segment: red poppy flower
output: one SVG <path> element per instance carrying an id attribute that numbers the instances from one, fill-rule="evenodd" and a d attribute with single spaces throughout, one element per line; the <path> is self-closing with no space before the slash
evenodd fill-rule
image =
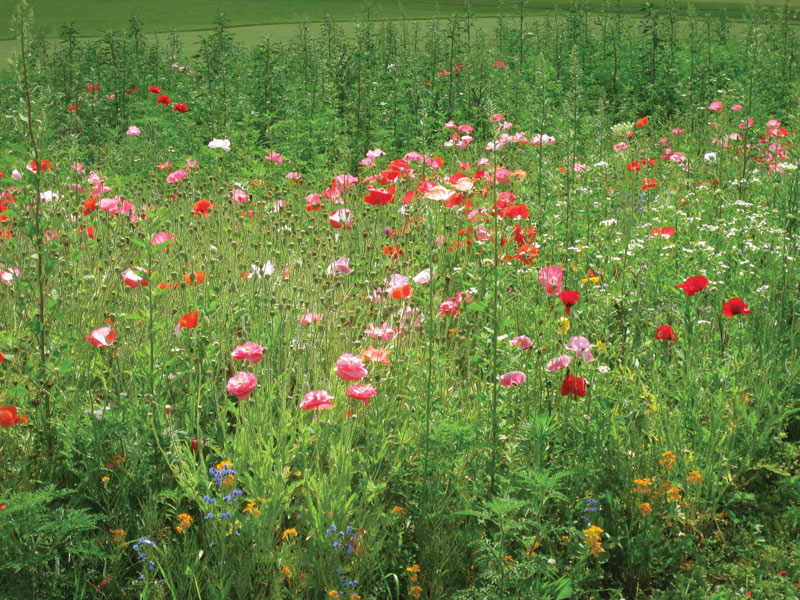
<path id="1" fill-rule="evenodd" d="M 88 215 L 95 210 L 96 206 L 96 197 L 93 196 L 84 202 L 82 209 L 84 216 Z"/>
<path id="2" fill-rule="evenodd" d="M 394 202 L 393 194 L 394 192 L 392 187 L 390 191 L 386 191 L 376 188 L 370 188 L 368 194 L 363 197 L 364 202 L 373 205 L 383 205 Z"/>
<path id="3" fill-rule="evenodd" d="M 641 128 L 647 125 L 649 121 L 648 117 L 643 117 L 636 122 L 636 126 Z"/>
<path id="4" fill-rule="evenodd" d="M 193 208 L 193 212 L 194 216 L 201 216 L 205 217 L 209 215 L 208 211 L 212 208 L 212 203 L 206 199 L 202 199 L 194 203 Z"/>
<path id="5" fill-rule="evenodd" d="M 198 284 L 202 284 L 206 279 L 206 274 L 201 271 L 195 271 L 193 272 L 184 274 L 184 279 L 188 285 Z"/>
<path id="6" fill-rule="evenodd" d="M 641 188 L 643 190 L 647 190 L 656 187 L 658 185 L 653 178 L 647 179 L 642 179 L 643 184 Z"/>
<path id="7" fill-rule="evenodd" d="M 382 253 L 390 255 L 392 259 L 396 260 L 402 256 L 403 256 L 404 252 L 399 246 L 391 245 L 383 246 Z"/>
<path id="8" fill-rule="evenodd" d="M 696 293 L 706 288 L 709 282 L 706 277 L 701 275 L 690 277 L 682 284 L 677 284 L 676 288 L 684 290 L 687 296 L 692 296 Z"/>
<path id="9" fill-rule="evenodd" d="M 677 336 L 670 325 L 661 325 L 657 330 L 655 336 L 656 340 L 671 340 L 675 344 L 677 340 Z"/>
<path id="10" fill-rule="evenodd" d="M 194 310 L 196 311 L 182 315 L 179 320 L 179 324 L 181 328 L 195 328 L 198 322 L 199 312 L 198 310 Z"/>
<path id="11" fill-rule="evenodd" d="M 580 397 L 586 397 L 586 379 L 572 375 L 566 375 L 566 376 L 562 384 L 561 393 L 562 396 L 573 394 Z"/>
<path id="12" fill-rule="evenodd" d="M 161 88 L 155 85 L 153 85 L 148 88 L 148 91 L 155 94 L 159 94 L 161 92 Z"/>
<path id="13" fill-rule="evenodd" d="M 72 105 L 67 108 L 67 112 L 71 112 L 78 109 L 78 105 L 74 104 L 75 105 Z"/>
<path id="14" fill-rule="evenodd" d="M 735 297 L 724 303 L 723 312 L 724 316 L 730 318 L 738 314 L 746 315 L 750 313 L 750 309 L 739 297 Z"/>
<path id="15" fill-rule="evenodd" d="M 530 214 L 528 209 L 525 204 L 519 204 L 517 205 L 507 205 L 502 208 L 500 215 L 501 217 L 506 218 L 506 217 L 515 219 L 524 218 L 528 218 Z"/>
<path id="16" fill-rule="evenodd" d="M 7 428 L 28 421 L 28 416 L 18 417 L 16 407 L 8 405 L 0 406 L 0 426 Z"/>
<path id="17" fill-rule="evenodd" d="M 559 295 L 559 297 L 563 303 L 565 308 L 566 314 L 569 315 L 571 307 L 575 305 L 579 300 L 580 296 L 580 292 L 571 290 L 563 290 Z"/>
<path id="18" fill-rule="evenodd" d="M 397 299 L 403 299 L 407 298 L 411 296 L 411 286 L 407 284 L 406 285 L 394 288 L 391 290 L 391 294 L 392 298 Z"/>
<path id="19" fill-rule="evenodd" d="M 179 112 L 180 113 L 185 113 L 189 111 L 189 107 L 185 104 L 175 104 L 173 107 L 175 111 Z"/>
<path id="20" fill-rule="evenodd" d="M 669 227 L 656 227 L 651 230 L 650 234 L 655 237 L 656 236 L 660 236 L 664 239 L 668 239 L 672 237 L 675 233 L 676 229 Z"/>
<path id="21" fill-rule="evenodd" d="M 100 91 L 100 87 L 98 83 L 94 83 L 87 86 L 86 89 L 88 91 Z"/>
<path id="22" fill-rule="evenodd" d="M 41 160 L 39 164 L 41 171 L 45 172 L 50 170 L 52 166 L 51 162 L 47 160 Z M 33 173 L 37 173 L 37 165 L 35 160 L 32 160 L 28 165 L 27 169 Z"/>
<path id="23" fill-rule="evenodd" d="M 160 104 L 167 106 L 171 104 L 171 99 L 166 94 L 162 94 L 157 98 L 157 102 Z"/>

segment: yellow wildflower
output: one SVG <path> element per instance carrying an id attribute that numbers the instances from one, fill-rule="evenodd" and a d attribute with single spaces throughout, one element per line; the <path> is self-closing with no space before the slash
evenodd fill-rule
<path id="1" fill-rule="evenodd" d="M 633 482 L 637 486 L 634 490 L 634 492 L 639 493 L 649 493 L 652 491 L 653 481 L 649 478 L 644 478 L 642 479 L 634 479 Z"/>
<path id="2" fill-rule="evenodd" d="M 672 451 L 668 450 L 662 453 L 662 457 L 659 462 L 668 470 L 672 468 L 676 461 L 675 455 Z"/>
<path id="3" fill-rule="evenodd" d="M 407 567 L 407 571 L 411 573 L 419 573 L 421 570 L 419 566 L 420 565 L 415 564 L 410 567 Z"/>
<path id="4" fill-rule="evenodd" d="M 232 463 L 227 460 L 223 460 L 216 465 L 216 470 L 220 471 L 224 469 L 232 469 L 233 467 Z M 233 483 L 234 479 L 234 474 L 227 474 L 222 480 L 222 486 L 225 487 L 229 486 Z"/>
<path id="5" fill-rule="evenodd" d="M 328 596 L 333 599 L 337 600 L 340 598 L 340 594 L 339 593 L 337 590 L 332 590 L 328 592 Z"/>
<path id="6" fill-rule="evenodd" d="M 110 481 L 110 477 L 106 476 L 103 476 L 101 479 L 101 481 L 105 484 L 109 482 Z"/>
<path id="7" fill-rule="evenodd" d="M 284 531 L 282 535 L 282 540 L 286 540 L 291 536 L 297 537 L 298 536 L 298 532 L 293 528 L 289 528 Z"/>
<path id="8" fill-rule="evenodd" d="M 286 566 L 283 566 L 281 570 L 282 574 L 287 577 L 291 576 L 291 571 L 290 567 Z"/>
<path id="9" fill-rule="evenodd" d="M 391 510 L 392 513 L 400 517 L 404 517 L 406 516 L 406 512 L 404 508 L 400 506 L 394 506 Z"/>
<path id="10" fill-rule="evenodd" d="M 562 315 L 559 320 L 559 332 L 564 335 L 568 333 L 570 329 L 570 323 L 569 318 L 564 315 Z"/>
<path id="11" fill-rule="evenodd" d="M 248 502 L 244 509 L 241 511 L 244 513 L 249 513 L 254 516 L 258 516 L 260 513 L 258 506 L 255 502 Z"/>
<path id="12" fill-rule="evenodd" d="M 176 527 L 176 531 L 180 534 L 184 532 L 192 523 L 194 518 L 189 515 L 190 514 L 182 513 L 176 516 L 179 523 Z"/>
<path id="13" fill-rule="evenodd" d="M 691 470 L 688 477 L 688 482 L 701 484 L 702 482 L 702 477 L 699 471 L 697 470 Z"/>
<path id="14" fill-rule="evenodd" d="M 585 542 L 587 545 L 591 554 L 597 559 L 601 553 L 606 551 L 602 548 L 602 541 L 601 534 L 605 531 L 596 525 L 593 525 L 583 531 Z"/>
<path id="15" fill-rule="evenodd" d="M 667 498 L 667 502 L 678 501 L 681 499 L 681 489 L 674 487 L 669 487 L 666 492 Z"/>
<path id="16" fill-rule="evenodd" d="M 410 588 L 409 592 L 412 598 L 416 599 L 414 600 L 419 600 L 421 597 L 422 592 L 422 588 L 420 586 L 416 585 Z"/>
<path id="17" fill-rule="evenodd" d="M 109 531 L 112 535 L 112 541 L 118 543 L 122 543 L 124 539 L 125 531 L 124 529 L 110 529 Z"/>
<path id="18" fill-rule="evenodd" d="M 503 561 L 510 566 L 513 566 L 514 562 L 514 558 L 510 555 L 507 555 L 503 557 Z"/>
<path id="19" fill-rule="evenodd" d="M 650 505 L 650 503 L 646 502 L 639 504 L 639 511 L 641 515 L 647 516 L 651 514 L 652 513 L 652 509 Z"/>
<path id="20" fill-rule="evenodd" d="M 361 600 L 361 596 L 354 592 L 351 592 L 349 597 L 350 599 L 351 600 Z"/>

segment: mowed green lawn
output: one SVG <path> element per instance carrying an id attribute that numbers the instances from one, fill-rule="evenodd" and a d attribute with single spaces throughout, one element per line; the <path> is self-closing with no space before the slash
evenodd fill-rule
<path id="1" fill-rule="evenodd" d="M 37 24 L 49 36 L 57 35 L 61 24 L 72 22 L 82 36 L 96 37 L 107 30 L 124 28 L 132 15 L 136 15 L 148 31 L 188 31 L 210 29 L 216 15 L 223 12 L 232 27 L 258 25 L 296 23 L 305 19 L 312 22 L 323 20 L 327 14 L 340 21 L 356 21 L 363 17 L 365 6 L 369 8 L 377 18 L 401 18 L 420 19 L 433 17 L 438 3 L 440 16 L 447 16 L 464 10 L 464 0 L 402 0 L 317 0 L 148 0 L 28 0 L 34 10 Z M 750 0 L 699 0 L 694 3 L 699 12 L 706 12 L 717 15 L 726 9 L 730 17 L 736 19 L 743 17 Z M 559 5 L 565 9 L 569 1 L 541 0 L 529 0 L 525 2 L 526 12 L 533 14 L 545 12 Z M 498 12 L 498 0 L 470 0 L 475 16 L 496 16 Z M 641 0 L 621 0 L 622 9 L 627 13 L 637 13 L 645 3 Z M 16 8 L 17 0 L 0 0 L 0 15 L 8 15 Z M 761 0 L 761 6 L 783 6 L 784 0 Z M 603 0 L 588 0 L 589 9 L 602 10 Z M 0 32 L 0 39 L 10 39 L 13 35 L 5 26 Z M 504 4 L 507 11 L 516 12 L 515 3 L 507 0 Z M 675 1 L 679 11 L 685 14 L 687 2 Z M 790 7 L 800 8 L 800 0 L 789 0 Z M 666 4 L 665 0 L 657 0 L 654 4 L 658 7 Z"/>
<path id="2" fill-rule="evenodd" d="M 187 51 L 191 52 L 202 36 L 212 30 L 215 17 L 223 12 L 239 43 L 250 46 L 262 41 L 267 35 L 275 42 L 289 41 L 297 34 L 297 23 L 305 21 L 311 24 L 320 23 L 329 15 L 344 26 L 347 33 L 353 30 L 354 23 L 365 17 L 365 7 L 369 7 L 373 19 L 429 19 L 436 16 L 437 4 L 440 17 L 445 18 L 455 14 L 464 14 L 464 0 L 402 0 L 311 0 L 121 0 L 28 0 L 34 11 L 34 28 L 50 38 L 57 38 L 62 25 L 72 22 L 80 37 L 97 38 L 107 31 L 127 29 L 129 19 L 135 15 L 142 23 L 144 31 L 151 34 L 177 31 Z M 716 17 L 725 12 L 731 20 L 744 20 L 750 0 L 697 0 L 693 3 L 699 15 L 707 14 Z M 470 0 L 471 8 L 483 29 L 491 29 L 499 12 L 498 0 Z M 16 46 L 10 19 L 4 19 L 7 26 L 0 28 L 0 68 L 5 68 Z M 525 15 L 544 15 L 558 7 L 567 9 L 569 2 L 552 0 L 526 0 Z M 624 13 L 630 15 L 641 14 L 644 0 L 621 0 L 620 5 Z M 18 4 L 18 0 L 0 0 L 0 16 L 12 15 Z M 783 9 L 785 0 L 761 0 L 760 10 Z M 800 0 L 789 0 L 789 8 L 795 20 L 800 19 Z M 590 9 L 600 12 L 605 4 L 604 0 L 587 0 Z M 518 14 L 517 4 L 511 0 L 504 2 L 506 14 Z M 675 1 L 678 15 L 686 15 L 688 2 Z M 665 10 L 666 0 L 656 0 L 655 7 Z M 607 3 L 616 10 L 616 1 Z"/>

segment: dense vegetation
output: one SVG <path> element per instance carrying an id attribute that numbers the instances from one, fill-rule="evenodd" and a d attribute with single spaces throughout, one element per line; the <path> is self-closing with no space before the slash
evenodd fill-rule
<path id="1" fill-rule="evenodd" d="M 644 5 L 641 18 L 577 4 L 532 21 L 519 11 L 499 17 L 491 36 L 476 27 L 468 3 L 458 17 L 426 23 L 361 22 L 350 38 L 329 18 L 318 37 L 303 28 L 291 44 L 236 45 L 222 16 L 197 53 L 187 57 L 174 35 L 165 45 L 146 38 L 138 20 L 98 41 L 83 41 L 67 26 L 57 44 L 30 36 L 30 14 L 21 6 L 15 25 L 21 51 L 12 69 L 0 72 L 0 220 L 0 305 L 6 318 L 0 330 L 0 592 L 3 598 L 603 598 L 795 598 L 800 577 L 800 432 L 797 345 L 800 184 L 794 143 L 800 112 L 798 33 L 790 8 L 748 11 L 746 24 L 677 13 L 672 2 Z"/>

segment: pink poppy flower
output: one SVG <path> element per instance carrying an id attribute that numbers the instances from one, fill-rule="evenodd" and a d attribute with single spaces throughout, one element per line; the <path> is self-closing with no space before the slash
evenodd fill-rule
<path id="1" fill-rule="evenodd" d="M 717 111 L 721 112 L 722 110 L 722 102 L 720 101 L 714 101 L 709 105 L 708 109 L 713 111 Z"/>
<path id="2" fill-rule="evenodd" d="M 367 407 L 371 399 L 377 394 L 377 390 L 370 384 L 354 384 L 349 387 L 346 392 L 347 396 L 356 400 L 362 401 Z"/>
<path id="3" fill-rule="evenodd" d="M 563 269 L 559 266 L 549 266 L 539 270 L 538 274 L 540 284 L 544 287 L 545 291 L 548 295 L 557 295 L 561 293 L 562 287 Z"/>
<path id="4" fill-rule="evenodd" d="M 272 151 L 267 155 L 265 157 L 265 161 L 272 162 L 280 166 L 283 162 L 283 158 L 278 152 Z"/>
<path id="5" fill-rule="evenodd" d="M 107 347 L 113 344 L 117 333 L 117 330 L 107 326 L 92 330 L 89 334 L 86 335 L 86 340 L 89 341 L 92 346 L 99 347 Z"/>
<path id="6" fill-rule="evenodd" d="M 300 323 L 304 325 L 310 325 L 316 322 L 321 322 L 323 319 L 322 315 L 312 312 L 308 312 L 300 318 Z"/>
<path id="7" fill-rule="evenodd" d="M 154 247 L 169 242 L 171 242 L 164 247 L 164 252 L 171 245 L 176 236 L 172 234 L 164 232 L 161 232 L 154 234 L 151 243 Z"/>
<path id="8" fill-rule="evenodd" d="M 431 272 L 430 267 L 422 271 L 413 277 L 414 282 L 420 285 L 424 285 L 430 282 L 431 278 Z"/>
<path id="9" fill-rule="evenodd" d="M 513 371 L 501 375 L 499 381 L 502 386 L 506 387 L 518 385 L 522 384 L 526 381 L 526 377 L 524 373 L 520 371 Z"/>
<path id="10" fill-rule="evenodd" d="M 350 275 L 353 271 L 349 266 L 349 258 L 341 257 L 334 262 L 329 265 L 327 271 L 328 274 L 334 276 L 339 274 Z"/>
<path id="11" fill-rule="evenodd" d="M 122 273 L 123 281 L 129 288 L 134 289 L 140 285 L 144 286 L 148 286 L 148 281 L 141 276 L 136 271 L 147 274 L 147 270 L 140 266 L 136 266 L 127 269 Z"/>
<path id="12" fill-rule="evenodd" d="M 594 358 L 590 350 L 590 343 L 587 338 L 578 336 L 573 336 L 569 338 L 569 343 L 565 345 L 566 349 L 574 351 L 577 357 L 581 356 L 586 363 L 593 362 Z"/>
<path id="13" fill-rule="evenodd" d="M 554 358 L 549 361 L 546 366 L 546 371 L 557 371 L 565 368 L 569 366 L 572 360 L 571 356 L 567 355 L 561 355 Z"/>
<path id="14" fill-rule="evenodd" d="M 531 339 L 527 336 L 524 335 L 515 337 L 510 341 L 510 345 L 512 349 L 517 348 L 524 350 L 531 348 L 533 344 Z"/>
<path id="15" fill-rule="evenodd" d="M 242 371 L 238 373 L 229 379 L 227 385 L 227 390 L 229 394 L 235 396 L 240 401 L 247 400 L 252 392 L 258 384 L 258 380 L 252 373 Z"/>
<path id="16" fill-rule="evenodd" d="M 254 342 L 246 342 L 245 344 L 237 346 L 232 352 L 231 355 L 234 361 L 244 360 L 251 364 L 259 363 L 263 357 L 264 347 Z"/>
<path id="17" fill-rule="evenodd" d="M 167 183 L 176 183 L 182 180 L 187 177 L 188 173 L 183 169 L 179 169 L 168 174 L 167 179 L 166 178 Z"/>
<path id="18" fill-rule="evenodd" d="M 0 263 L 0 281 L 8 286 L 12 286 L 13 279 L 20 276 L 21 272 L 18 267 L 7 267 L 2 263 Z"/>
<path id="19" fill-rule="evenodd" d="M 742 105 L 738 104 L 734 104 L 736 105 L 731 106 L 730 110 L 735 111 L 739 111 L 743 109 Z"/>
<path id="20" fill-rule="evenodd" d="M 15 169 L 12 172 L 11 176 L 13 180 L 17 181 L 21 179 L 22 178 L 22 174 L 19 170 Z"/>
<path id="21" fill-rule="evenodd" d="M 622 141 L 614 145 L 614 151 L 617 152 L 628 149 L 628 145 L 626 142 Z"/>
<path id="22" fill-rule="evenodd" d="M 141 133 L 140 129 L 136 126 L 134 125 L 130 125 L 126 132 L 126 135 L 130 137 L 139 137 Z"/>
<path id="23" fill-rule="evenodd" d="M 333 401 L 334 397 L 325 390 L 309 391 L 304 396 L 303 401 L 299 404 L 299 408 L 306 411 L 330 409 L 334 407 Z"/>
<path id="24" fill-rule="evenodd" d="M 364 366 L 360 355 L 342 354 L 339 358 L 334 369 L 334 373 L 340 378 L 347 381 L 357 381 L 368 376 L 368 371 Z"/>
<path id="25" fill-rule="evenodd" d="M 363 332 L 367 335 L 377 340 L 389 341 L 395 337 L 397 332 L 388 326 L 385 321 L 380 327 L 376 327 L 373 322 L 370 322 L 369 327 Z"/>
<path id="26" fill-rule="evenodd" d="M 299 181 L 302 177 L 302 175 L 298 172 L 290 172 L 286 173 L 285 178 L 290 179 L 295 181 Z"/>
<path id="27" fill-rule="evenodd" d="M 238 188 L 233 188 L 229 195 L 237 205 L 245 202 L 249 200 L 250 196 L 243 190 Z"/>

